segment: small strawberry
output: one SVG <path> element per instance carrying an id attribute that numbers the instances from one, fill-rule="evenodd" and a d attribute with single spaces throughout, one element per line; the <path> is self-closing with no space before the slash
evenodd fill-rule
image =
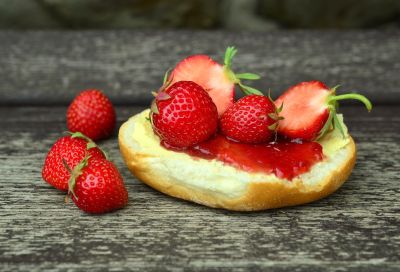
<path id="1" fill-rule="evenodd" d="M 309 82 L 303 82 L 291 87 L 278 98 L 275 102 L 277 106 L 283 104 L 283 109 L 280 115 L 284 118 L 280 123 L 278 129 L 279 133 L 290 138 L 296 139 L 297 138 L 310 141 L 321 137 L 332 127 L 336 127 L 344 134 L 341 123 L 336 114 L 338 103 L 339 100 L 348 99 L 355 99 L 364 103 L 369 112 L 373 106 L 367 98 L 359 94 L 354 93 L 339 95 L 335 95 L 336 88 L 329 89 L 326 85 L 319 81 L 311 81 Z"/>
<path id="2" fill-rule="evenodd" d="M 268 141 L 276 134 L 276 129 L 281 118 L 280 118 L 278 114 L 281 109 L 277 109 L 272 100 L 268 97 L 260 95 L 249 95 L 238 100 L 235 104 L 228 108 L 222 116 L 220 122 L 220 127 L 223 134 L 229 138 L 239 142 L 256 144 Z"/>
<path id="3" fill-rule="evenodd" d="M 155 133 L 159 135 L 163 143 L 176 148 L 184 148 L 206 140 L 212 136 L 216 131 L 218 123 L 218 117 L 217 108 L 208 94 L 200 85 L 190 81 L 179 81 L 168 87 L 164 87 L 157 93 L 155 93 L 155 99 L 152 104 L 150 116 Z"/>
<path id="4" fill-rule="evenodd" d="M 110 137 L 114 130 L 116 122 L 116 116 L 114 108 L 108 97 L 104 95 L 101 91 L 92 89 L 94 90 L 87 90 L 80 93 L 71 103 L 67 111 L 67 126 L 70 131 L 74 132 L 79 131 L 83 133 L 93 140 L 98 140 Z"/>
<path id="5" fill-rule="evenodd" d="M 54 143 L 47 155 L 42 170 L 42 176 L 44 180 L 57 189 L 67 191 L 68 189 L 68 181 L 70 177 L 70 173 L 65 168 L 65 164 L 72 169 L 84 158 L 86 153 L 90 154 L 92 157 L 105 158 L 105 154 L 102 150 L 98 148 L 94 142 L 81 133 L 77 132 L 59 139 Z"/>
<path id="6" fill-rule="evenodd" d="M 71 177 L 69 181 L 69 193 L 77 207 L 86 212 L 97 214 L 109 212 L 118 209 L 122 208 L 128 204 L 128 193 L 125 187 L 123 179 L 115 165 L 106 159 L 97 158 L 87 155 L 71 172 Z"/>
<path id="7" fill-rule="evenodd" d="M 213 60 L 207 55 L 195 55 L 187 57 L 176 65 L 169 78 L 174 83 L 180 81 L 192 81 L 203 87 L 209 94 L 218 109 L 218 114 L 222 115 L 227 108 L 233 104 L 234 100 L 234 89 L 236 84 L 247 94 L 261 94 L 259 91 L 243 84 L 240 80 L 255 80 L 260 78 L 258 75 L 250 73 L 235 74 L 232 70 L 232 59 L 238 51 L 233 47 L 228 47 L 225 54 L 224 61 L 224 65 L 222 65 Z"/>

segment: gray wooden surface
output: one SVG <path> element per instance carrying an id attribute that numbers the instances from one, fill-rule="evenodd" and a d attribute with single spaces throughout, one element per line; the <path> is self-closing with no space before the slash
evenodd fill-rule
<path id="1" fill-rule="evenodd" d="M 345 107 L 346 120 L 359 147 L 358 162 L 350 179 L 337 193 L 325 199 L 309 205 L 248 214 L 216 210 L 177 200 L 161 194 L 142 184 L 128 172 L 119 155 L 116 137 L 101 143 L 121 170 L 130 194 L 130 202 L 128 207 L 118 212 L 101 216 L 92 216 L 82 213 L 71 203 L 63 204 L 63 195 L 42 181 L 40 172 L 45 154 L 55 139 L 65 130 L 65 107 L 0 107 L 0 125 L 3 129 L 0 144 L 0 256 L 1 270 L 8 271 L 23 270 L 28 271 L 50 269 L 57 271 L 87 271 L 92 268 L 100 272 L 108 267 L 116 271 L 127 270 L 209 271 L 232 270 L 240 271 L 253 270 L 296 271 L 400 271 L 400 207 L 399 203 L 400 135 L 400 108 L 396 106 L 375 107 L 371 114 L 366 114 L 362 107 Z M 120 122 L 140 110 L 136 107 L 117 107 Z"/>
<path id="2" fill-rule="evenodd" d="M 233 62 L 238 72 L 253 72 L 258 73 L 264 78 L 253 85 L 265 91 L 270 89 L 274 95 L 301 81 L 316 79 L 322 80 L 332 87 L 341 84 L 343 91 L 361 91 L 369 96 L 375 103 L 400 101 L 399 83 L 400 59 L 400 31 L 380 32 L 311 32 L 299 31 L 293 32 L 243 33 L 171 31 L 153 32 L 128 31 L 88 32 L 0 32 L 0 79 L 0 104 L 67 104 L 74 95 L 84 88 L 101 88 L 118 104 L 139 104 L 150 101 L 151 91 L 159 87 L 165 71 L 189 54 L 202 53 L 208 54 L 221 61 L 225 48 L 229 45 L 235 45 L 240 50 Z"/>
<path id="3" fill-rule="evenodd" d="M 62 34 L 58 33 L 30 32 L 26 33 L 0 32 L 0 209 L 0 271 L 268 271 L 400 271 L 400 265 L 400 133 L 400 104 L 398 87 L 400 80 L 396 73 L 399 63 L 399 55 L 395 51 L 395 41 L 399 40 L 398 34 L 359 32 L 325 34 L 312 32 L 276 33 L 266 35 L 200 32 L 193 34 L 186 32 L 146 33 L 142 32 L 87 32 Z M 178 58 L 197 49 L 213 54 L 234 40 L 244 54 L 237 59 L 257 72 L 261 67 L 273 86 L 282 86 L 311 77 L 326 79 L 331 84 L 340 83 L 368 91 L 377 105 L 369 115 L 360 105 L 342 107 L 349 128 L 357 143 L 358 151 L 357 165 L 347 183 L 336 193 L 325 199 L 308 205 L 255 213 L 239 213 L 212 209 L 168 197 L 142 184 L 128 172 L 119 154 L 116 136 L 100 143 L 109 153 L 124 177 L 130 196 L 129 206 L 117 212 L 100 216 L 93 216 L 82 213 L 74 205 L 63 203 L 64 195 L 41 180 L 41 169 L 45 155 L 52 143 L 66 130 L 65 119 L 66 105 L 75 92 L 85 87 L 104 87 L 117 103 L 124 104 L 117 107 L 119 125 L 130 116 L 144 108 L 144 92 L 157 86 L 161 71 Z M 319 55 L 297 69 L 295 63 L 300 64 L 304 56 L 310 56 L 313 47 Z M 275 61 L 256 63 L 257 58 L 263 57 L 267 50 L 276 50 L 269 56 Z M 279 44 L 280 49 L 263 43 L 267 42 Z M 293 45 L 295 41 L 299 43 L 298 51 Z M 340 44 L 345 46 L 345 50 L 339 50 Z"/>

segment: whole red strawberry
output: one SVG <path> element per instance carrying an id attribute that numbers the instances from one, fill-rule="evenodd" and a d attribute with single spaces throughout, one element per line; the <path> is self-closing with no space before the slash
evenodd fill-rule
<path id="1" fill-rule="evenodd" d="M 70 131 L 74 132 L 79 131 L 83 133 L 93 140 L 98 140 L 110 137 L 114 130 L 116 122 L 116 116 L 114 108 L 108 97 L 104 95 L 101 91 L 93 89 L 94 90 L 87 90 L 80 93 L 72 102 L 67 111 L 67 126 Z"/>
<path id="2" fill-rule="evenodd" d="M 274 135 L 280 119 L 278 115 L 279 109 L 276 108 L 275 105 L 269 97 L 258 95 L 249 95 L 238 100 L 235 104 L 228 108 L 222 116 L 220 122 L 220 127 L 223 134 L 229 138 L 233 139 L 233 140 L 245 143 L 253 143 L 253 144 L 265 142 L 271 140 Z"/>
<path id="3" fill-rule="evenodd" d="M 159 135 L 163 143 L 178 148 L 182 148 L 190 146 L 206 140 L 212 136 L 216 131 L 218 124 L 218 115 L 217 108 L 208 94 L 200 85 L 190 81 L 180 81 L 167 88 L 158 92 L 152 105 L 150 117 L 151 118 L 154 131 Z"/>
<path id="4" fill-rule="evenodd" d="M 332 127 L 336 127 L 344 134 L 342 127 L 341 122 L 337 117 L 336 112 L 339 100 L 350 99 L 355 99 L 363 102 L 370 112 L 372 105 L 367 98 L 359 94 L 354 93 L 338 95 L 335 94 L 336 88 L 329 89 L 325 84 L 319 81 L 310 81 L 308 82 L 302 82 L 290 88 L 281 95 L 276 101 L 276 105 L 284 104 L 283 109 L 280 115 L 284 118 L 279 125 L 278 132 L 285 136 L 293 139 L 297 138 L 311 141 L 323 136 Z"/>
<path id="5" fill-rule="evenodd" d="M 98 214 L 108 212 L 122 208 L 128 204 L 128 193 L 124 184 L 123 179 L 115 165 L 108 160 L 94 157 L 87 156 L 73 169 L 69 183 L 69 193 L 72 194 L 72 199 L 77 206 L 77 207 L 86 212 Z"/>
<path id="6" fill-rule="evenodd" d="M 65 163 L 71 170 L 82 161 L 86 154 L 90 154 L 93 158 L 105 158 L 104 153 L 96 146 L 94 142 L 80 133 L 74 133 L 74 134 L 60 138 L 54 143 L 47 155 L 42 170 L 42 176 L 44 180 L 57 189 L 67 191 L 68 189 L 68 181 L 70 177 L 70 173 L 66 168 Z"/>

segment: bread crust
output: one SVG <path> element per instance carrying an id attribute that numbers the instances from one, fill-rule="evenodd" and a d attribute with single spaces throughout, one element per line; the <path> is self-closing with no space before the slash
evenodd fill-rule
<path id="1" fill-rule="evenodd" d="M 125 162 L 132 174 L 149 186 L 165 194 L 178 198 L 215 208 L 221 208 L 236 211 L 256 211 L 298 205 L 318 200 L 331 194 L 337 190 L 348 178 L 355 164 L 356 158 L 356 147 L 354 141 L 349 135 L 350 141 L 344 148 L 348 149 L 347 155 L 345 161 L 318 182 L 318 186 L 309 186 L 304 184 L 301 179 L 296 179 L 289 184 L 285 181 L 279 182 L 270 182 L 270 180 L 249 182 L 246 191 L 238 197 L 232 198 L 197 187 L 191 187 L 177 183 L 169 177 L 158 173 L 157 169 L 148 162 L 149 158 L 154 157 L 139 152 L 131 147 L 122 136 L 124 133 L 128 133 L 126 123 L 121 126 L 119 133 L 119 144 L 121 153 Z"/>

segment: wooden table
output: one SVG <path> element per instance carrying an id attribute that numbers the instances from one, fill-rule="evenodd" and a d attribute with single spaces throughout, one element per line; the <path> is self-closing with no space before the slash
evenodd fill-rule
<path id="1" fill-rule="evenodd" d="M 400 32 L 275 32 L 270 34 L 206 32 L 0 32 L 0 271 L 105 271 L 205 271 L 400 271 L 400 266 L 400 135 L 400 53 Z M 70 99 L 81 89 L 94 87 L 103 89 L 115 101 L 119 124 L 145 107 L 150 97 L 149 92 L 159 85 L 164 70 L 186 55 L 200 51 L 219 57 L 225 45 L 236 44 L 240 50 L 235 65 L 265 76 L 256 86 L 272 89 L 275 95 L 293 83 L 314 78 L 323 80 L 332 86 L 341 83 L 344 90 L 358 89 L 372 98 L 376 106 L 369 115 L 359 104 L 348 104 L 341 109 L 358 146 L 358 161 L 351 177 L 338 192 L 323 200 L 304 206 L 252 213 L 239 213 L 212 209 L 168 197 L 142 184 L 128 172 L 119 154 L 116 136 L 100 143 L 109 153 L 125 179 L 130 196 L 129 207 L 117 212 L 99 216 L 84 214 L 73 205 L 63 203 L 64 196 L 41 180 L 41 170 L 44 157 L 50 146 L 65 130 L 65 111 Z"/>

